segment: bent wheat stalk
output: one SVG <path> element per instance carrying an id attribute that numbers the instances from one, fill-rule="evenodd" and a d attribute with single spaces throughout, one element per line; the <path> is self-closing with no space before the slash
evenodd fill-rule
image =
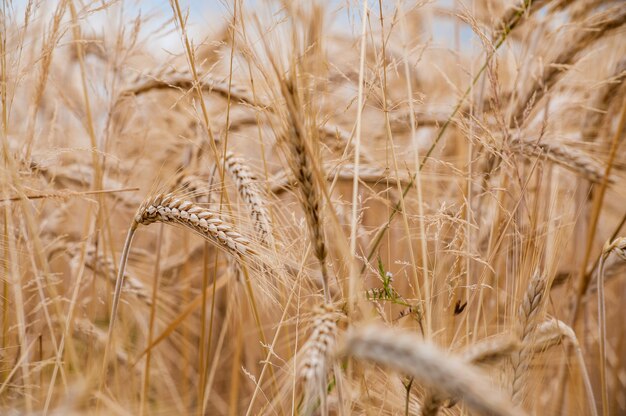
<path id="1" fill-rule="evenodd" d="M 101 388 L 105 380 L 109 352 L 112 341 L 112 335 L 119 305 L 122 288 L 124 283 L 125 269 L 133 237 L 139 225 L 148 225 L 153 223 L 160 222 L 182 226 L 194 232 L 225 251 L 238 258 L 249 257 L 257 257 L 248 240 L 221 219 L 218 214 L 187 200 L 182 199 L 171 193 L 159 194 L 144 201 L 138 210 L 129 229 L 124 246 L 117 275 L 108 333 L 107 344 L 105 348 L 101 384 Z"/>
<path id="2" fill-rule="evenodd" d="M 339 356 L 361 358 L 400 371 L 411 376 L 430 387 L 451 397 L 459 397 L 473 410 L 480 414 L 488 414 L 500 416 L 520 416 L 525 414 L 522 410 L 515 407 L 506 397 L 489 387 L 489 380 L 465 360 L 448 354 L 414 334 L 391 329 L 377 325 L 371 325 L 350 333 L 343 347 L 339 352 Z"/>

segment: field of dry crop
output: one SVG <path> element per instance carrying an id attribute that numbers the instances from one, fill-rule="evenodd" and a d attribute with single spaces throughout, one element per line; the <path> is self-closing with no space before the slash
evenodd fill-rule
<path id="1" fill-rule="evenodd" d="M 530 415 L 626 415 L 626 81 L 626 6 L 622 0 L 282 0 L 215 2 L 204 16 L 184 0 L 3 0 L 1 18 L 0 317 L 0 413 L 7 415 Z"/>

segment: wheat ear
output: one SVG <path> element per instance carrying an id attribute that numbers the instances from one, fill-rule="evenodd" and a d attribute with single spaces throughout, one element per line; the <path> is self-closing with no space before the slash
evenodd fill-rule
<path id="1" fill-rule="evenodd" d="M 151 224 L 157 222 L 163 222 L 182 226 L 200 235 L 209 241 L 237 257 L 252 256 L 256 254 L 252 248 L 249 240 L 244 237 L 231 226 L 219 218 L 219 214 L 198 205 L 190 201 L 179 198 L 173 193 L 159 194 L 147 200 L 142 204 L 134 218 L 134 226 Z"/>
<path id="2" fill-rule="evenodd" d="M 125 269 L 133 237 L 139 225 L 147 225 L 157 222 L 179 225 L 192 231 L 238 258 L 247 257 L 256 257 L 256 252 L 252 249 L 248 240 L 226 223 L 214 212 L 190 201 L 179 198 L 173 193 L 159 194 L 144 201 L 138 210 L 129 229 L 120 260 L 120 266 L 118 270 L 109 326 L 107 344 L 105 349 L 101 383 L 105 383 L 106 371 L 113 330 L 117 314 L 122 288 L 124 283 Z"/>
<path id="3" fill-rule="evenodd" d="M 562 68 L 572 63 L 577 55 L 591 44 L 613 30 L 620 27 L 626 23 L 626 7 L 620 6 L 616 6 L 592 16 L 584 22 L 584 30 L 580 30 L 575 33 L 572 39 L 568 39 L 567 45 L 564 45 L 561 51 L 554 61 L 548 65 L 544 65 L 544 70 L 540 77 L 533 83 L 530 89 L 518 99 L 517 104 L 513 112 L 513 118 L 511 122 L 521 124 L 522 120 L 529 109 L 529 104 L 537 103 L 552 86 L 559 80 Z"/>
<path id="4" fill-rule="evenodd" d="M 316 158 L 306 142 L 304 127 L 300 119 L 298 109 L 299 107 L 297 93 L 294 86 L 288 81 L 283 81 L 281 85 L 287 106 L 287 110 L 289 122 L 287 137 L 282 140 L 289 150 L 289 154 L 291 169 L 299 184 L 302 197 L 302 204 L 310 234 L 315 255 L 320 264 L 323 280 L 325 302 L 330 303 L 330 294 L 328 288 L 328 274 L 326 262 L 327 251 L 323 229 L 321 194 L 315 179 L 313 162 Z"/>
<path id="5" fill-rule="evenodd" d="M 458 397 L 464 401 L 468 407 L 480 414 L 488 414 L 500 416 L 518 416 L 526 414 L 517 408 L 505 397 L 491 388 L 489 380 L 474 367 L 461 358 L 450 355 L 424 340 L 415 334 L 391 329 L 377 325 L 371 325 L 351 332 L 339 353 L 340 356 L 349 356 L 375 362 L 412 376 L 432 388 L 450 397 Z"/>
<path id="6" fill-rule="evenodd" d="M 303 347 L 304 356 L 302 361 L 300 373 L 303 382 L 304 390 L 304 409 L 305 413 L 310 413 L 317 397 L 321 399 L 322 412 L 326 410 L 326 404 L 327 376 L 332 353 L 335 347 L 337 332 L 337 323 L 341 315 L 330 304 L 323 304 L 314 311 L 315 315 L 312 325 L 312 332 L 309 338 Z"/>
<path id="7" fill-rule="evenodd" d="M 387 180 L 393 179 L 387 169 L 369 165 L 360 165 L 359 170 L 359 175 L 358 180 L 362 182 L 374 185 L 379 184 L 386 184 Z M 338 180 L 349 181 L 353 181 L 355 173 L 354 165 L 350 163 L 343 163 L 339 165 L 335 163 L 331 164 L 323 164 L 327 180 L 333 180 L 336 176 Z M 277 195 L 288 189 L 294 185 L 294 181 L 287 172 L 281 171 L 273 176 L 270 180 L 271 184 L 270 190 Z M 401 184 L 405 186 L 410 182 L 411 178 L 407 175 L 399 178 Z"/>
<path id="8" fill-rule="evenodd" d="M 603 415 L 608 415 L 609 398 L 606 371 L 606 311 L 604 291 L 604 264 L 605 260 L 611 253 L 615 253 L 617 256 L 626 261 L 626 237 L 620 237 L 611 242 L 607 242 L 604 247 L 598 264 L 597 285 L 598 289 L 597 293 L 598 297 L 597 305 L 598 309 L 598 340 L 600 352 L 600 371 Z"/>
<path id="9" fill-rule="evenodd" d="M 592 159 L 581 152 L 559 143 L 554 143 L 524 139 L 512 141 L 515 150 L 519 149 L 522 154 L 529 156 L 539 156 L 544 155 L 553 162 L 579 173 L 590 181 L 596 183 L 600 183 L 604 177 L 604 167 Z M 608 179 L 613 182 L 611 178 Z"/>
<path id="10" fill-rule="evenodd" d="M 226 169 L 236 184 L 239 193 L 241 197 L 247 205 L 253 219 L 255 229 L 262 244 L 271 245 L 273 239 L 271 221 L 266 208 L 262 190 L 258 185 L 257 179 L 249 168 L 244 160 L 235 156 L 233 152 L 227 151 L 225 157 L 225 163 Z"/>
<path id="11" fill-rule="evenodd" d="M 577 361 L 578 366 L 582 375 L 584 385 L 588 400 L 590 415 L 594 416 L 598 416 L 596 403 L 588 372 L 585 363 L 584 357 L 577 338 L 573 329 L 562 321 L 555 319 L 549 319 L 538 325 L 535 330 L 534 337 L 532 341 L 532 349 L 536 352 L 544 351 L 553 346 L 559 345 L 564 340 L 568 340 L 573 347 Z"/>
<path id="12" fill-rule="evenodd" d="M 480 364 L 489 364 L 498 362 L 510 356 L 519 349 L 519 343 L 517 339 L 509 334 L 505 334 L 489 338 L 469 346 L 461 352 L 462 358 L 469 364 L 477 365 Z M 421 409 L 421 416 L 436 416 L 447 398 L 437 391 L 431 390 L 425 395 Z M 453 402 L 456 399 L 452 398 Z"/>
<path id="13" fill-rule="evenodd" d="M 537 319 L 542 310 L 544 296 L 546 289 L 546 280 L 538 270 L 534 274 L 525 293 L 523 300 L 519 307 L 517 316 L 518 322 L 517 332 L 521 345 L 519 352 L 513 355 L 512 361 L 513 365 L 512 396 L 513 402 L 519 405 L 522 401 L 525 390 L 525 378 L 532 356 L 532 340 L 536 326 Z"/>
<path id="14" fill-rule="evenodd" d="M 95 271 L 97 276 L 102 276 L 116 283 L 116 270 L 115 265 L 111 259 L 102 255 L 96 255 L 95 246 L 91 245 L 86 248 L 84 262 L 85 266 Z M 124 292 L 133 294 L 136 298 L 144 303 L 148 306 L 152 305 L 151 295 L 146 289 L 143 283 L 137 278 L 125 272 L 123 287 Z M 76 246 L 67 250 L 73 257 L 72 261 L 80 259 L 80 251 Z"/>
<path id="15" fill-rule="evenodd" d="M 121 92 L 120 96 L 139 95 L 155 90 L 164 89 L 178 89 L 191 90 L 195 88 L 194 83 L 194 77 L 190 70 L 178 70 L 171 67 L 163 67 L 152 72 L 139 74 L 132 80 L 127 88 Z M 215 93 L 225 98 L 230 98 L 234 102 L 238 101 L 245 104 L 253 106 L 258 106 L 249 90 L 242 85 L 229 84 L 228 80 L 223 80 L 212 77 L 207 74 L 199 74 L 200 89 L 210 93 Z M 259 103 L 258 107 L 264 107 L 265 105 Z"/>
<path id="16" fill-rule="evenodd" d="M 465 349 L 462 353 L 463 358 L 469 363 L 475 364 L 487 364 L 494 363 L 506 358 L 519 349 L 520 345 L 519 341 L 514 337 L 508 334 L 489 338 L 471 345 Z"/>

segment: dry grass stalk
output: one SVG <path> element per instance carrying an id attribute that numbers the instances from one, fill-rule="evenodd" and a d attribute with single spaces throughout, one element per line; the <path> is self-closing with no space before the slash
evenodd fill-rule
<path id="1" fill-rule="evenodd" d="M 521 404 L 524 397 L 526 382 L 526 377 L 532 356 L 532 341 L 540 314 L 542 313 L 546 288 L 546 278 L 537 270 L 534 274 L 530 282 L 519 307 L 517 316 L 518 324 L 517 332 L 521 343 L 521 347 L 518 353 L 513 355 L 512 365 L 513 363 L 512 398 L 514 403 Z"/>
<path id="2" fill-rule="evenodd" d="M 236 184 L 240 195 L 249 208 L 260 242 L 269 246 L 273 242 L 271 220 L 267 211 L 263 191 L 259 185 L 256 177 L 248 167 L 244 160 L 235 156 L 233 152 L 227 151 L 225 158 L 225 163 L 226 169 Z"/>
<path id="3" fill-rule="evenodd" d="M 459 397 L 471 409 L 477 413 L 499 415 L 524 415 L 523 411 L 513 406 L 509 400 L 491 388 L 489 380 L 477 370 L 460 358 L 445 353 L 416 335 L 405 331 L 399 331 L 376 325 L 370 325 L 351 332 L 340 351 L 340 355 L 367 360 L 394 369 L 410 376 L 432 388 L 442 392 L 451 397 Z"/>

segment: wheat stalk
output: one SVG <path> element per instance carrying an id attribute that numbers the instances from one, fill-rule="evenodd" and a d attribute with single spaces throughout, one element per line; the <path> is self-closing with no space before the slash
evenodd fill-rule
<path id="1" fill-rule="evenodd" d="M 600 354 L 600 371 L 602 398 L 602 407 L 604 416 L 608 415 L 609 397 L 607 382 L 606 369 L 606 308 L 604 292 L 604 264 L 605 260 L 611 253 L 615 253 L 618 257 L 626 261 L 626 237 L 620 237 L 611 242 L 607 242 L 603 248 L 598 267 L 597 281 L 598 291 L 598 298 L 597 302 L 598 314 L 598 335 Z"/>
<path id="2" fill-rule="evenodd" d="M 458 397 L 464 401 L 468 407 L 478 413 L 503 416 L 524 415 L 523 411 L 513 406 L 508 399 L 490 387 L 490 382 L 483 374 L 460 358 L 448 354 L 414 334 L 391 329 L 377 325 L 371 325 L 350 332 L 338 355 L 364 359 L 396 370 L 409 375 L 438 391 L 442 392 L 450 397 Z"/>

